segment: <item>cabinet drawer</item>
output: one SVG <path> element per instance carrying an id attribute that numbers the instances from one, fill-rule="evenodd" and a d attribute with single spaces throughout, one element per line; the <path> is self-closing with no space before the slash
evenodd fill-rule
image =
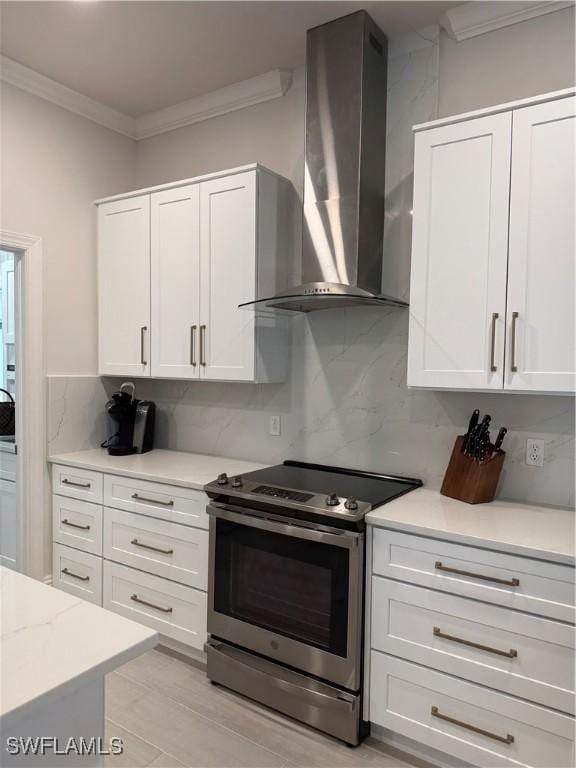
<path id="1" fill-rule="evenodd" d="M 98 605 L 102 605 L 102 561 L 100 557 L 58 544 L 53 544 L 53 586 L 94 603 Z"/>
<path id="2" fill-rule="evenodd" d="M 371 651 L 370 714 L 371 721 L 443 752 L 484 768 L 500 768 L 504 765 L 527 766 L 531 768 L 568 768 L 573 765 L 573 718 L 437 672 L 377 652 Z M 443 718 L 451 718 L 459 722 L 451 722 Z"/>
<path id="3" fill-rule="evenodd" d="M 147 481 L 106 475 L 104 479 L 104 506 L 125 510 L 208 530 L 208 517 L 206 512 L 207 496 L 200 491 Z"/>
<path id="4" fill-rule="evenodd" d="M 574 627 L 542 618 L 512 611 L 508 609 L 380 578 L 372 577 L 372 623 L 371 642 L 373 648 L 428 666 L 570 713 L 574 713 Z"/>
<path id="5" fill-rule="evenodd" d="M 104 508 L 104 555 L 108 559 L 203 590 L 207 590 L 208 556 L 208 531 L 185 526 L 170 522 L 110 508 Z"/>
<path id="6" fill-rule="evenodd" d="M 52 490 L 54 494 L 65 496 L 94 503 L 102 503 L 103 495 L 103 474 L 85 469 L 80 469 L 59 465 L 53 465 L 52 472 Z"/>
<path id="7" fill-rule="evenodd" d="M 206 639 L 207 617 L 207 596 L 204 592 L 185 586 L 108 561 L 104 561 L 104 607 L 152 627 L 163 635 L 184 643 L 202 651 Z"/>
<path id="8" fill-rule="evenodd" d="M 53 540 L 58 543 L 79 549 L 97 555 L 102 555 L 102 506 L 70 498 L 53 495 L 52 503 Z"/>
<path id="9" fill-rule="evenodd" d="M 575 622 L 574 600 L 574 568 L 491 551 L 383 529 L 375 527 L 373 535 L 373 572 L 379 575 L 508 607 L 564 621 Z"/>

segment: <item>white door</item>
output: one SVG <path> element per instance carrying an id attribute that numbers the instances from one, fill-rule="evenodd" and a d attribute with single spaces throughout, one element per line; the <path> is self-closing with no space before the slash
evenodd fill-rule
<path id="1" fill-rule="evenodd" d="M 410 328 L 408 366 L 408 385 L 435 388 L 503 389 L 503 375 L 511 134 L 511 113 L 504 113 L 419 132 L 415 138 L 414 210 L 410 302 Z"/>
<path id="2" fill-rule="evenodd" d="M 1 281 L 0 288 L 2 292 L 2 339 L 4 344 L 15 344 L 15 324 L 16 320 L 15 301 L 15 258 L 3 262 L 1 266 Z"/>
<path id="3" fill-rule="evenodd" d="M 574 392 L 576 377 L 574 321 L 575 263 L 575 98 L 570 97 L 514 111 L 513 133 L 507 318 L 508 334 L 505 388 L 515 390 Z"/>
<path id="4" fill-rule="evenodd" d="M 101 375 L 150 376 L 150 198 L 148 194 L 123 200 L 102 204 L 98 210 L 99 327 L 99 371 Z"/>
<path id="5" fill-rule="evenodd" d="M 188 186 L 156 193 L 151 196 L 151 348 L 152 376 L 170 378 L 197 378 L 199 367 L 199 328 L 200 322 L 199 297 L 200 293 L 199 240 L 199 185 Z"/>
<path id="6" fill-rule="evenodd" d="M 212 379 L 250 381 L 255 378 L 255 318 L 253 312 L 237 308 L 239 304 L 255 299 L 256 274 L 256 172 L 249 172 L 202 183 L 200 190 L 200 223 L 201 319 L 200 323 L 201 377 Z"/>
<path id="7" fill-rule="evenodd" d="M 0 480 L 0 565 L 13 568 L 16 568 L 17 563 L 18 533 L 18 525 L 16 495 L 16 483 L 5 480 Z"/>

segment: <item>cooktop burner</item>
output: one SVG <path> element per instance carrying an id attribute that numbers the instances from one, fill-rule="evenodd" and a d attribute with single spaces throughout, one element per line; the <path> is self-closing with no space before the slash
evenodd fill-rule
<path id="1" fill-rule="evenodd" d="M 369 511 L 422 485 L 420 480 L 287 460 L 282 464 L 230 478 L 223 474 L 215 481 L 205 486 L 205 490 L 212 498 L 229 497 L 250 501 L 255 504 L 263 503 L 316 514 L 359 520 Z"/>

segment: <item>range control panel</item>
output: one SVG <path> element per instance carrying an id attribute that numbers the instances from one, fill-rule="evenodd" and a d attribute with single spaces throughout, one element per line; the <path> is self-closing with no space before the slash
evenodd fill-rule
<path id="1" fill-rule="evenodd" d="M 264 495 L 276 498 L 299 502 L 306 502 L 313 498 L 314 495 L 286 489 L 263 485 L 260 485 L 253 489 L 251 493 Z"/>

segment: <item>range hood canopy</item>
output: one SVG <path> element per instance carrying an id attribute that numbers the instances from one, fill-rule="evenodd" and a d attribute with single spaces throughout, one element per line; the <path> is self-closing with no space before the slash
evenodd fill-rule
<path id="1" fill-rule="evenodd" d="M 387 69 L 387 38 L 364 10 L 308 30 L 306 60 L 306 120 L 302 263 L 302 284 L 271 297 L 239 305 L 244 307 L 305 312 L 336 307 L 363 306 L 408 306 L 405 301 L 381 294 L 384 210 Z"/>

